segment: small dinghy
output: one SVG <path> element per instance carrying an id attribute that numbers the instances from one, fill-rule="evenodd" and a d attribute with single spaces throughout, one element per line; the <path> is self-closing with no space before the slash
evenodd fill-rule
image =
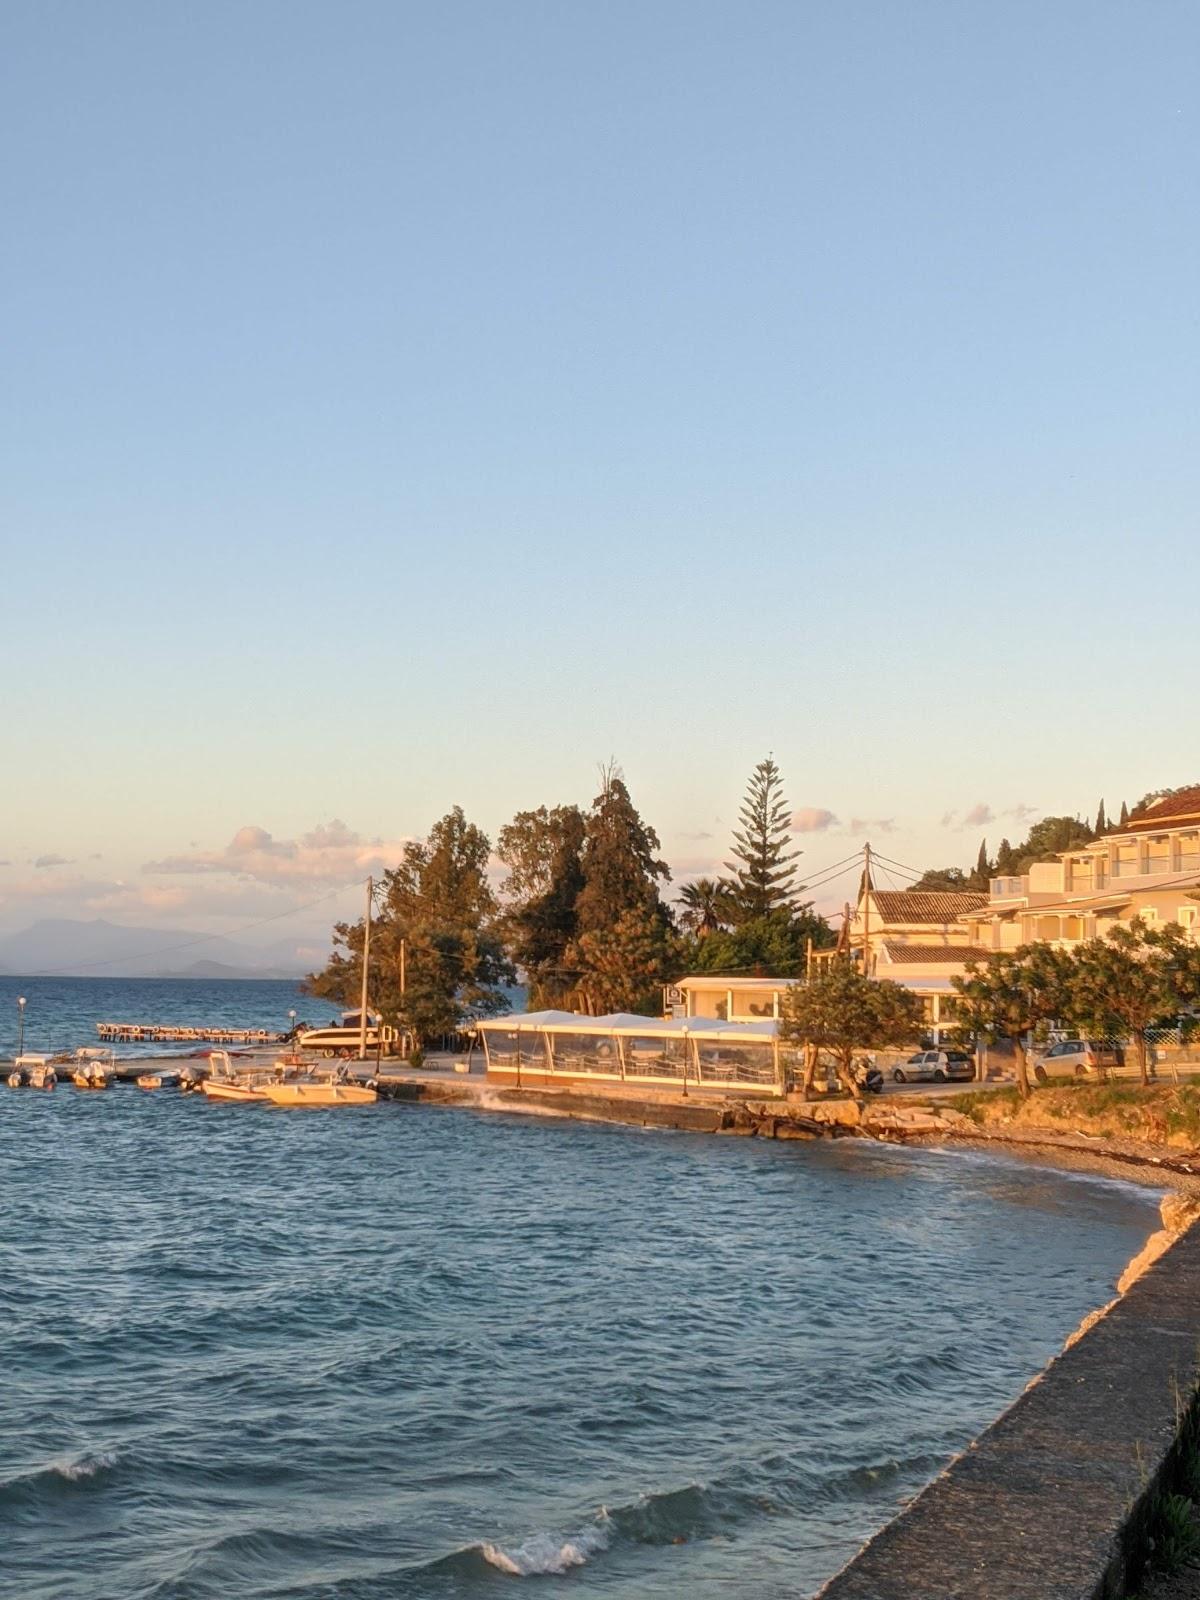
<path id="1" fill-rule="evenodd" d="M 142 1074 L 136 1079 L 137 1085 L 140 1089 L 149 1090 L 177 1087 L 180 1080 L 180 1075 L 178 1071 L 158 1071 Z"/>

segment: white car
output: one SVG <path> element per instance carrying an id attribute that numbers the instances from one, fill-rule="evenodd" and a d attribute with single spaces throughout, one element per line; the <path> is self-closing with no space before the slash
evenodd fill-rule
<path id="1" fill-rule="evenodd" d="M 904 1063 L 895 1067 L 892 1072 L 893 1081 L 898 1084 L 914 1081 L 973 1081 L 975 1074 L 975 1064 L 971 1055 L 963 1051 L 947 1050 L 930 1050 L 915 1054 Z"/>

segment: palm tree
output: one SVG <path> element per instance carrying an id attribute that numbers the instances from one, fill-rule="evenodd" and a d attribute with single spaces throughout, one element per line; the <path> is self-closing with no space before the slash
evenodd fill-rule
<path id="1" fill-rule="evenodd" d="M 727 924 L 729 886 L 726 880 L 701 877 L 682 887 L 679 898 L 684 909 L 680 918 L 684 926 L 702 937 L 721 929 Z"/>

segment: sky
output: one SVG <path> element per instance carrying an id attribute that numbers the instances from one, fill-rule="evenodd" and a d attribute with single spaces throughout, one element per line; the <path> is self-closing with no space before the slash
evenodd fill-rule
<path id="1" fill-rule="evenodd" d="M 0 387 L 0 930 L 59 915 L 235 933 L 262 918 L 318 933 L 350 893 L 297 910 L 388 861 L 455 802 L 492 835 L 518 809 L 592 798 L 601 764 L 615 758 L 681 882 L 720 863 L 747 774 L 769 750 L 782 768 L 810 878 L 870 839 L 904 864 L 962 863 L 1043 812 L 1082 812 L 1200 777 L 1197 682 L 1200 10 L 1189 0 L 949 0 L 381 2 L 7 0 L 0 22 L 0 317 L 5 381 Z"/>

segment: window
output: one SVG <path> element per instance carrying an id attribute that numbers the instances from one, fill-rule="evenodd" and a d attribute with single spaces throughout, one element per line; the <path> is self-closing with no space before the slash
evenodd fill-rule
<path id="1" fill-rule="evenodd" d="M 1157 909 L 1153 907 L 1143 907 L 1137 913 L 1147 925 L 1152 926 L 1157 924 L 1159 919 Z"/>
<path id="2" fill-rule="evenodd" d="M 1200 921 L 1200 907 L 1194 906 L 1180 907 L 1177 914 L 1178 923 L 1181 927 L 1194 929 Z"/>

